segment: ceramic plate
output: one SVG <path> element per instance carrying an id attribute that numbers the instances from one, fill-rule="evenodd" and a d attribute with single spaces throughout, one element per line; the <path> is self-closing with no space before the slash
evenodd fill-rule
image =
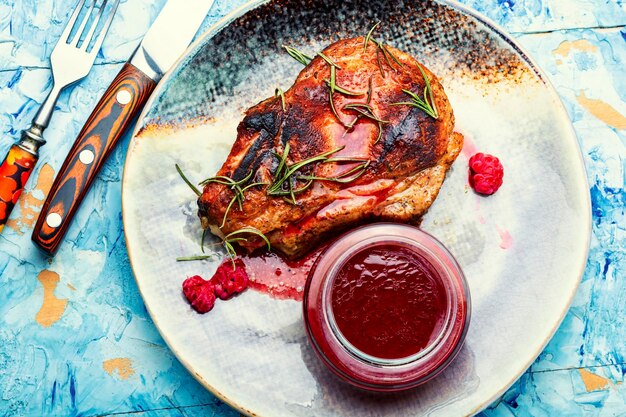
<path id="1" fill-rule="evenodd" d="M 586 260 L 590 230 L 590 203 L 581 155 L 569 121 L 559 99 L 539 69 L 512 40 L 490 22 L 455 3 L 430 1 L 278 0 L 248 4 L 220 22 L 190 48 L 171 73 L 159 85 L 140 120 L 128 152 L 123 181 L 123 209 L 126 237 L 133 270 L 144 301 L 157 327 L 177 357 L 205 387 L 243 413 L 261 416 L 455 416 L 476 414 L 503 393 L 533 362 L 559 325 L 577 288 Z M 440 77 L 456 114 L 456 129 L 466 136 L 465 148 L 453 166 L 439 196 L 423 220 L 422 228 L 439 238 L 449 248 L 464 269 L 473 297 L 473 316 L 464 348 L 450 367 L 436 379 L 415 390 L 400 394 L 376 395 L 358 391 L 337 381 L 315 356 L 305 336 L 300 301 L 277 299 L 251 289 L 229 302 L 219 302 L 208 315 L 195 314 L 182 297 L 181 282 L 195 273 L 210 278 L 220 261 L 176 263 L 175 257 L 199 253 L 200 226 L 196 214 L 195 196 L 177 174 L 174 164 L 179 163 L 189 177 L 197 181 L 213 175 L 225 160 L 244 110 L 292 84 L 302 66 L 281 50 L 282 43 L 313 53 L 340 38 L 364 35 L 377 20 L 382 22 L 376 37 L 413 54 Z M 478 197 L 467 187 L 467 160 L 477 150 L 498 155 L 505 166 L 504 186 L 493 197 Z"/>

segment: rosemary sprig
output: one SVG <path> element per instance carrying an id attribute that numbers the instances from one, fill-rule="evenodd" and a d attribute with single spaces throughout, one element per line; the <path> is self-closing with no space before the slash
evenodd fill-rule
<path id="1" fill-rule="evenodd" d="M 278 88 L 276 88 L 275 93 L 275 97 L 277 97 L 277 99 L 280 95 L 282 106 L 283 112 L 286 111 L 286 102 L 284 92 L 282 89 Z"/>
<path id="2" fill-rule="evenodd" d="M 205 185 L 211 182 L 219 183 L 224 185 L 237 186 L 242 184 L 248 181 L 253 175 L 252 169 L 242 180 L 236 181 L 229 177 L 225 176 L 217 176 L 211 177 L 202 181 L 199 185 Z"/>
<path id="3" fill-rule="evenodd" d="M 391 106 L 402 105 L 407 105 L 417 107 L 436 120 L 438 119 L 438 112 L 434 100 L 431 85 L 429 80 L 421 66 L 418 63 L 418 67 L 423 77 L 425 82 L 424 93 L 424 99 L 422 99 L 416 94 L 409 90 L 402 90 L 412 98 L 412 102 L 406 102 L 392 103 Z"/>
<path id="4" fill-rule="evenodd" d="M 369 104 L 361 103 L 352 103 L 345 106 L 344 105 L 344 109 L 354 110 L 361 116 L 365 117 L 377 122 L 379 131 L 378 137 L 374 143 L 375 144 L 379 142 L 382 136 L 383 124 L 387 124 L 391 122 L 380 119 L 380 118 L 374 114 L 374 110 Z"/>
<path id="5" fill-rule="evenodd" d="M 368 44 L 370 40 L 372 34 L 376 28 L 380 25 L 380 21 L 379 21 L 371 28 L 366 37 L 364 43 L 364 48 L 363 52 L 366 52 Z"/>
<path id="6" fill-rule="evenodd" d="M 267 188 L 267 194 L 277 196 L 290 196 L 295 204 L 295 195 L 306 190 L 312 184 L 308 184 L 299 188 L 293 188 L 298 178 L 295 174 L 301 169 L 311 164 L 328 160 L 329 156 L 342 150 L 345 147 L 340 147 L 330 151 L 324 152 L 291 165 L 286 163 L 290 149 L 288 142 L 281 156 L 276 155 L 281 158 L 279 165 L 274 176 L 273 183 Z M 287 189 L 284 188 L 286 183 Z"/>
<path id="7" fill-rule="evenodd" d="M 235 193 L 235 197 L 239 205 L 240 210 L 242 210 L 243 201 L 246 199 L 241 188 L 241 185 L 249 181 L 253 174 L 252 169 L 242 180 L 236 181 L 230 177 L 222 176 L 217 176 L 209 178 L 201 182 L 200 185 L 205 185 L 209 183 L 213 182 L 228 186 Z"/>
<path id="8" fill-rule="evenodd" d="M 369 104 L 363 103 L 351 103 L 344 106 L 343 109 L 347 109 L 355 111 L 365 117 L 373 120 L 377 122 L 386 124 L 390 122 L 381 119 L 374 114 L 374 110 Z"/>
<path id="9" fill-rule="evenodd" d="M 245 191 L 255 186 L 266 185 L 268 184 L 259 182 L 243 186 L 246 183 L 252 178 L 254 172 L 251 170 L 243 179 L 236 181 L 229 177 L 225 176 L 217 176 L 209 178 L 200 183 L 202 186 L 212 182 L 221 184 L 229 187 L 234 193 L 233 197 L 226 208 L 220 228 L 224 227 L 228 215 L 234 204 L 237 203 L 239 210 L 243 210 L 243 203 L 245 200 Z"/>
<path id="10" fill-rule="evenodd" d="M 233 263 L 233 267 L 235 267 L 234 261 L 237 255 L 236 251 L 234 248 L 233 244 L 240 241 L 246 241 L 249 239 L 239 236 L 243 234 L 252 234 L 258 236 L 264 240 L 267 245 L 268 250 L 271 250 L 270 240 L 259 230 L 253 227 L 248 226 L 230 233 L 224 237 L 221 243 L 224 247 L 228 255 Z M 214 255 L 195 255 L 197 256 L 181 257 L 176 258 L 176 261 L 196 261 L 214 258 Z"/>
<path id="11" fill-rule="evenodd" d="M 299 176 L 298 179 L 302 180 L 315 181 L 313 180 L 326 181 L 340 183 L 349 183 L 357 179 L 365 173 L 366 168 L 370 165 L 371 161 L 369 160 L 362 160 L 360 164 L 357 165 L 334 177 L 330 177 L 310 176 L 307 175 Z"/>
<path id="12" fill-rule="evenodd" d="M 372 80 L 372 76 L 370 76 L 368 82 L 367 100 L 367 104 L 370 104 L 371 102 L 373 91 Z"/>
<path id="13" fill-rule="evenodd" d="M 336 118 L 347 128 L 349 129 L 357 122 L 356 118 L 351 124 L 347 125 L 341 119 L 336 109 L 334 102 L 334 93 L 337 92 L 349 96 L 360 96 L 364 94 L 360 92 L 353 92 L 345 89 L 337 85 L 336 80 L 336 70 L 338 67 L 331 65 L 330 68 L 330 80 L 325 80 L 330 89 L 329 98 L 331 109 Z"/>
<path id="14" fill-rule="evenodd" d="M 377 63 L 382 76 L 386 78 L 386 74 L 384 70 L 380 56 L 382 52 L 382 54 L 389 67 L 396 71 L 397 71 L 391 61 L 395 62 L 400 68 L 404 68 L 404 65 L 382 42 L 372 38 L 370 39 L 371 34 L 372 30 L 378 25 L 376 25 L 368 34 L 364 51 L 365 52 L 367 44 L 370 40 L 377 46 L 376 55 Z"/>
<path id="15" fill-rule="evenodd" d="M 372 40 L 383 53 L 387 62 L 392 69 L 393 67 L 389 59 L 390 57 L 396 64 L 402 68 L 404 68 L 404 66 L 392 52 L 381 42 L 374 39 L 372 39 Z"/>
<path id="16" fill-rule="evenodd" d="M 282 47 L 286 50 L 288 54 L 294 58 L 296 60 L 305 66 L 309 64 L 313 58 L 306 54 L 294 48 L 289 46 L 283 45 Z"/>
<path id="17" fill-rule="evenodd" d="M 202 193 L 191 183 L 182 171 L 178 164 L 175 164 L 176 169 L 179 174 L 184 181 L 192 190 L 198 197 L 200 197 Z"/>
<path id="18" fill-rule="evenodd" d="M 291 165 L 286 162 L 290 149 L 288 142 L 282 155 L 274 154 L 281 159 L 274 175 L 274 182 L 268 189 L 268 195 L 282 196 L 290 202 L 296 205 L 296 195 L 306 191 L 316 180 L 343 183 L 348 183 L 354 181 L 362 175 L 371 162 L 367 159 L 350 157 L 329 157 L 333 154 L 345 148 L 341 147 L 325 152 Z M 357 162 L 357 165 L 334 177 L 326 177 L 311 175 L 302 175 L 298 173 L 302 168 L 315 162 L 328 163 Z M 297 187 L 298 182 L 305 181 L 304 185 Z"/>

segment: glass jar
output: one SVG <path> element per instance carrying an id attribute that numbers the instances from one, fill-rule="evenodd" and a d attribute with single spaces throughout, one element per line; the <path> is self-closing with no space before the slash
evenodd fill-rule
<path id="1" fill-rule="evenodd" d="M 340 378 L 360 388 L 376 391 L 399 391 L 412 388 L 431 379 L 441 372 L 457 355 L 464 340 L 470 320 L 470 293 L 462 271 L 450 252 L 437 239 L 415 227 L 400 224 L 378 223 L 358 228 L 343 235 L 330 245 L 317 260 L 310 273 L 305 289 L 303 307 L 304 319 L 309 339 L 316 353 L 327 367 Z"/>

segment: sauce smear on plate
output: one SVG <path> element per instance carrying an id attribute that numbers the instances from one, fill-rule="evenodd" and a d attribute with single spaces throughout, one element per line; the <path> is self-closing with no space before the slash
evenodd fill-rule
<path id="1" fill-rule="evenodd" d="M 327 245 L 323 245 L 302 258 L 295 261 L 288 260 L 273 252 L 259 252 L 251 254 L 245 254 L 240 257 L 244 265 L 249 277 L 249 287 L 256 291 L 265 293 L 277 299 L 290 299 L 302 301 L 307 277 L 314 263 L 326 246 Z"/>

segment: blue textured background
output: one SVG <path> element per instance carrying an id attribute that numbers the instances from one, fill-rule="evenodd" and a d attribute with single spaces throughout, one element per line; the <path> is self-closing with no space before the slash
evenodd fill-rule
<path id="1" fill-rule="evenodd" d="M 164 0 L 127 0 L 122 3 L 93 71 L 83 82 L 62 94 L 46 136 L 48 144 L 20 202 L 0 240 L 0 414 L 8 416 L 73 415 L 238 416 L 195 382 L 167 348 L 149 318 L 132 277 L 123 236 L 120 199 L 122 166 L 128 142 L 128 134 L 112 155 L 83 204 L 57 256 L 50 261 L 34 249 L 29 239 L 32 227 L 50 183 L 87 116 L 164 4 Z M 586 162 L 593 206 L 593 236 L 588 264 L 574 304 L 553 340 L 523 377 L 482 416 L 626 416 L 626 390 L 622 384 L 626 370 L 626 191 L 626 28 L 626 4 L 619 0 L 463 0 L 465 4 L 489 16 L 514 35 L 543 68 L 561 96 L 576 129 Z M 51 84 L 48 57 L 74 5 L 74 0 L 0 0 L 0 151 L 3 155 L 28 125 Z M 217 0 L 204 24 L 204 28 L 245 1 Z"/>

